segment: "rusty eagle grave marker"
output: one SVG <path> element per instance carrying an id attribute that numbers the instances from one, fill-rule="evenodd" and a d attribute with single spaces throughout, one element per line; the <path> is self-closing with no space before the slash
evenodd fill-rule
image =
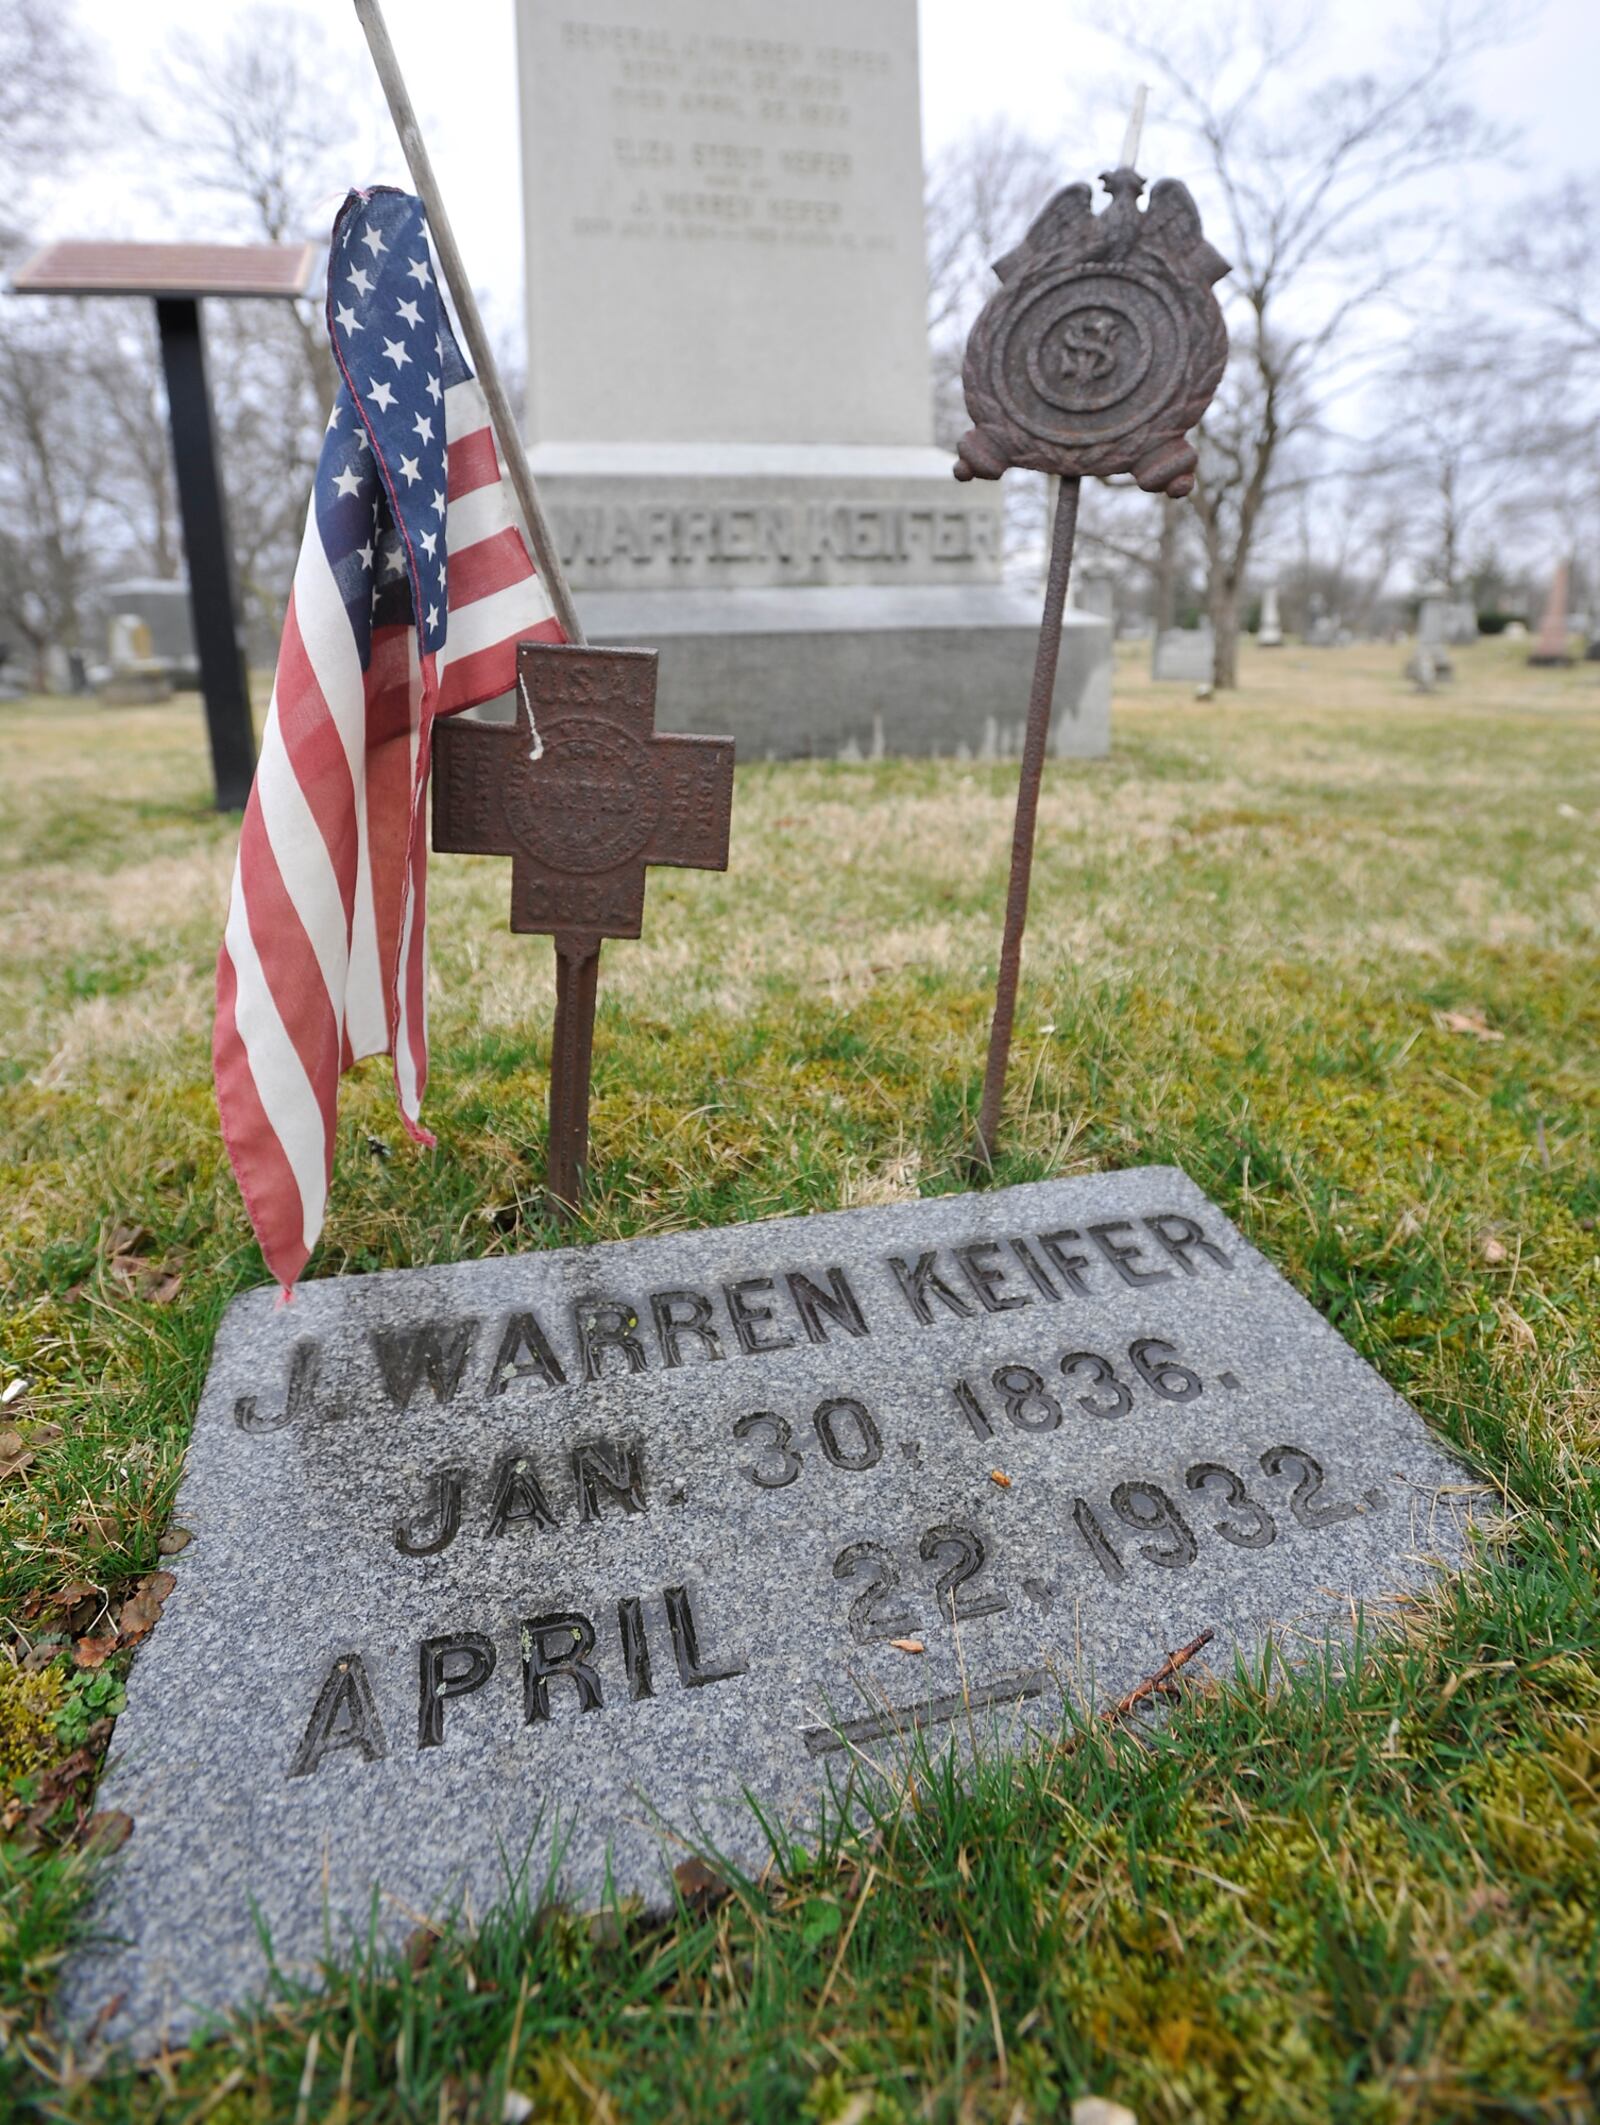
<path id="1" fill-rule="evenodd" d="M 1133 167 L 1144 110 L 1141 89 L 1120 164 L 1101 178 L 1112 203 L 1096 216 L 1088 184 L 1066 186 L 1039 213 L 1020 244 L 994 265 L 1001 284 L 972 326 L 963 367 L 963 388 L 974 425 L 957 447 L 956 479 L 997 479 L 1013 465 L 1058 476 L 1049 570 L 1023 749 L 1004 930 L 977 1136 L 978 1161 L 991 1164 L 997 1144 L 1012 1034 L 1037 816 L 1082 477 L 1130 473 L 1145 490 L 1181 498 L 1193 489 L 1198 454 L 1187 438 L 1221 380 L 1227 354 L 1227 329 L 1211 287 L 1230 267 L 1206 239 L 1188 188 L 1173 179 L 1158 181 L 1141 211 L 1145 181 Z"/>
<path id="2" fill-rule="evenodd" d="M 145 2044 L 265 1982 L 258 1913 L 283 1968 L 302 1974 L 375 1922 L 389 1940 L 460 1904 L 481 1916 L 527 1857 L 536 1895 L 558 1838 L 562 1890 L 583 1905 L 615 1887 L 661 1903 L 672 1867 L 701 1836 L 752 1869 L 766 1852 L 747 1794 L 803 1835 L 831 1775 L 888 1762 L 919 1727 L 932 1747 L 1057 1729 L 1064 1697 L 1108 1703 L 1209 1630 L 1220 1667 L 1264 1634 L 1347 1627 L 1354 1601 L 1384 1602 L 1459 1553 L 1459 1478 L 1416 1417 L 1182 1174 L 1154 1167 L 817 1216 L 302 1284 L 290 1309 L 265 1288 L 235 1299 L 221 1326 L 176 1512 L 189 1531 L 162 1619 L 135 1662 L 101 1803 L 133 1818 L 95 1928 L 125 1946 L 74 1967 L 68 2011 L 86 2023 L 121 1993 L 109 2033 Z"/>
<path id="3" fill-rule="evenodd" d="M 553 935 L 557 961 L 557 998 L 551 1073 L 548 1181 L 553 1202 L 570 1207 L 578 1202 L 586 1165 L 590 1070 L 601 940 L 640 937 L 648 864 L 725 870 L 728 860 L 734 746 L 732 739 L 654 732 L 655 651 L 524 643 L 518 647 L 517 719 L 511 725 L 442 720 L 434 734 L 433 845 L 437 851 L 512 857 L 512 931 Z"/>

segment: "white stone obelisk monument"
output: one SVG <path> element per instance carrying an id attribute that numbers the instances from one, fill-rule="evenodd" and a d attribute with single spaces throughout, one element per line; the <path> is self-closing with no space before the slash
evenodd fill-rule
<path id="1" fill-rule="evenodd" d="M 662 725 L 731 732 L 745 757 L 865 751 L 1010 752 L 1020 743 L 1037 599 L 1002 585 L 1001 494 L 990 486 L 958 485 L 932 438 L 915 0 L 518 0 L 528 304 L 528 424 L 533 463 L 591 639 L 659 646 Z M 1103 752 L 1109 732 L 1109 627 L 1096 615 L 1073 613 L 1056 695 L 1056 749 Z"/>

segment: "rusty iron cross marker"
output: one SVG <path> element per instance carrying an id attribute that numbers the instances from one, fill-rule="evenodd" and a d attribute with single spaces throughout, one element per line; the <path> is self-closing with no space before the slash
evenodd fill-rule
<path id="1" fill-rule="evenodd" d="M 1112 203 L 1097 217 L 1088 184 L 1069 185 L 1049 201 L 1018 246 L 994 265 L 1002 287 L 987 302 L 969 336 L 963 371 L 964 394 L 974 425 L 959 445 L 955 477 L 997 479 L 1012 465 L 1059 475 L 1048 576 L 1023 750 L 1003 940 L 978 1129 L 978 1159 L 991 1166 L 1000 1126 L 1026 917 L 1039 793 L 1048 736 L 1082 476 L 1130 473 L 1145 490 L 1181 497 L 1192 490 L 1198 459 L 1186 433 L 1200 419 L 1220 381 L 1227 355 L 1226 327 L 1211 288 L 1230 268 L 1205 238 L 1192 197 L 1179 181 L 1160 180 L 1141 211 L 1144 181 L 1132 167 L 1142 115 L 1142 90 L 1121 164 L 1100 179 Z"/>
<path id="2" fill-rule="evenodd" d="M 728 861 L 734 746 L 731 738 L 655 734 L 656 652 L 525 643 L 518 650 L 518 713 L 513 725 L 442 721 L 434 729 L 433 847 L 442 852 L 508 855 L 513 859 L 510 928 L 516 932 L 553 934 L 557 961 L 557 996 L 551 1072 L 548 1188 L 556 1204 L 570 1209 L 579 1201 L 586 1167 L 590 1071 L 601 940 L 641 936 L 647 864 L 725 870 Z"/>

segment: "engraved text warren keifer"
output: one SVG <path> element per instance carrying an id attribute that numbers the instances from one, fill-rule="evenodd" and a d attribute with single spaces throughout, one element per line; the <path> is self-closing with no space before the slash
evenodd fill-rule
<path id="1" fill-rule="evenodd" d="M 831 1563 L 841 1647 L 916 1638 L 1024 1603 L 1047 1612 L 1083 1571 L 1120 1586 L 1133 1573 L 1182 1571 L 1211 1543 L 1254 1552 L 1384 1507 L 1384 1489 L 1341 1490 L 1338 1473 L 1288 1435 L 1238 1467 L 1199 1451 L 1168 1487 L 1132 1466 L 1074 1498 L 1054 1577 L 1010 1578 L 1002 1544 L 961 1519 L 939 1520 L 898 1548 L 849 1528 L 851 1510 L 906 1467 L 920 1467 L 928 1428 L 941 1424 L 966 1441 L 980 1476 L 1012 1433 L 1058 1433 L 1066 1453 L 1079 1426 L 1105 1427 L 1144 1405 L 1164 1406 L 1179 1425 L 1187 1408 L 1246 1384 L 1227 1366 L 1203 1379 L 1169 1335 L 1119 1335 L 1115 1347 L 1087 1348 L 1037 1319 L 1019 1322 L 1014 1358 L 950 1375 L 942 1407 L 888 1412 L 849 1392 L 848 1345 L 873 1332 L 856 1285 L 842 1266 L 743 1278 L 714 1289 L 677 1288 L 577 1299 L 560 1322 L 528 1309 L 493 1319 L 464 1315 L 367 1335 L 368 1352 L 389 1405 L 403 1414 L 419 1395 L 445 1406 L 464 1388 L 497 1397 L 524 1383 L 546 1390 L 828 1343 L 840 1353 L 840 1389 L 793 1407 L 749 1407 L 727 1427 L 726 1478 L 772 1493 L 800 1484 L 835 1486 L 840 1539 Z M 404 1720 L 418 1751 L 442 1743 L 449 1703 L 484 1689 L 502 1669 L 498 1631 L 526 1725 L 550 1721 L 560 1697 L 575 1715 L 736 1679 L 749 1661 L 717 1651 L 715 1587 L 642 1587 L 593 1615 L 555 1598 L 531 1613 L 421 1638 L 415 1652 L 416 1697 Z M 1066 1305 L 1111 1281 L 1133 1289 L 1232 1274 L 1229 1256 L 1192 1217 L 1174 1211 L 885 1256 L 897 1303 L 919 1326 Z M 396 1569 L 463 1543 L 538 1542 L 541 1530 L 593 1527 L 687 1503 L 683 1478 L 656 1464 L 641 1435 L 596 1436 L 580 1427 L 559 1450 L 503 1450 L 485 1467 L 457 1461 L 435 1467 L 392 1526 Z M 378 1705 L 359 1646 L 306 1679 L 310 1716 L 284 1771 L 291 1778 L 313 1777 L 329 1756 L 351 1751 L 373 1762 L 400 1744 L 399 1707 Z M 281 1410 L 241 1396 L 234 1420 L 244 1432 L 269 1432 L 310 1416 L 327 1387 L 319 1342 L 297 1344 Z M 1028 1673 L 985 1685 L 985 1697 L 1038 1696 L 1043 1677 Z M 954 1717 L 958 1698 L 904 1708 L 922 1722 Z M 834 1729 L 809 1728 L 798 1739 L 812 1755 L 840 1745 Z"/>

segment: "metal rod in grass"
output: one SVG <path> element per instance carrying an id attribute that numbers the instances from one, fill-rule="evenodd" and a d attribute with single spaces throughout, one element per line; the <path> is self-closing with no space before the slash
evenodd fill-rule
<path id="1" fill-rule="evenodd" d="M 1001 286 L 981 311 L 967 343 L 962 382 L 973 427 L 959 444 L 955 477 L 997 479 L 1012 466 L 1052 474 L 1056 485 L 1049 563 L 1021 762 L 1005 917 L 975 1151 L 980 1167 L 991 1170 L 998 1147 L 1027 916 L 1040 793 L 1051 725 L 1082 478 L 1130 474 L 1145 491 L 1177 497 L 1192 491 L 1199 458 L 1187 437 L 1217 389 L 1227 356 L 1226 328 L 1212 287 L 1230 268 L 1204 237 L 1198 210 L 1181 181 L 1161 179 L 1141 209 L 1145 183 L 1136 169 L 1146 98 L 1142 85 L 1136 95 L 1119 165 L 1099 179 L 1111 203 L 1097 216 L 1089 183 L 1069 184 L 1049 201 L 1016 248 L 994 264 Z"/>

